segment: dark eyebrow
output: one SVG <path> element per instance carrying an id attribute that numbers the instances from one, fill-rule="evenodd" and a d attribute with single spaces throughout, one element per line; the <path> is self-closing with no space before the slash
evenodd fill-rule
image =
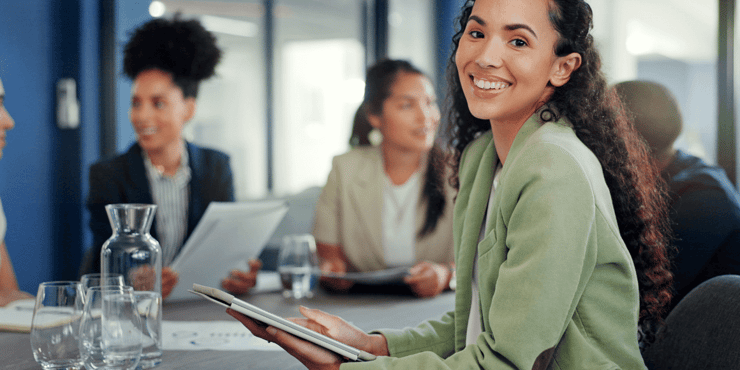
<path id="1" fill-rule="evenodd" d="M 519 29 L 525 29 L 529 31 L 537 40 L 538 38 L 536 34 L 532 28 L 525 24 L 512 24 L 510 25 L 506 25 L 504 28 L 509 31 L 513 31 Z M 481 25 L 486 27 L 486 22 L 482 19 L 476 15 L 472 15 L 469 17 L 469 21 L 475 21 Z"/>
<path id="2" fill-rule="evenodd" d="M 537 40 L 538 38 L 536 34 L 532 28 L 525 24 L 514 24 L 505 26 L 506 31 L 507 30 L 512 31 L 519 29 L 525 29 L 529 31 Z"/>
<path id="3" fill-rule="evenodd" d="M 471 15 L 469 18 L 469 21 L 473 20 L 480 24 L 480 25 L 485 26 L 486 24 L 486 22 L 482 19 L 479 17 L 475 15 Z"/>

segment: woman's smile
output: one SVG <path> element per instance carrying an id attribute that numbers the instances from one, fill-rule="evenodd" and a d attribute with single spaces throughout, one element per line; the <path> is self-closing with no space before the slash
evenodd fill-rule
<path id="1" fill-rule="evenodd" d="M 506 88 L 510 86 L 511 84 L 501 81 L 492 81 L 480 78 L 473 76 L 472 79 L 474 85 L 479 88 L 485 90 L 501 90 Z"/>

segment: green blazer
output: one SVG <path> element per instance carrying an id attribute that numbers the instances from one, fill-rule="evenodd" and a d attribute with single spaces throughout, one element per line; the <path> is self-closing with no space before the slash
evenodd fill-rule
<path id="1" fill-rule="evenodd" d="M 645 369 L 637 341 L 639 294 L 635 270 L 629 253 L 620 236 L 609 192 L 598 160 L 577 137 L 567 121 L 542 124 L 535 115 L 524 124 L 516 136 L 503 167 L 492 205 L 492 215 L 485 226 L 484 238 L 479 243 L 480 231 L 484 220 L 495 168 L 498 161 L 490 130 L 470 144 L 462 156 L 459 174 L 460 188 L 454 211 L 454 231 L 457 280 L 455 309 L 438 320 L 425 322 L 414 328 L 381 331 L 387 338 L 391 356 L 367 363 L 342 364 L 342 368 L 435 369 L 453 368 L 518 369 Z M 466 346 L 465 341 L 471 302 L 472 268 L 476 251 L 478 256 L 478 280 L 483 332 L 475 344 Z"/>

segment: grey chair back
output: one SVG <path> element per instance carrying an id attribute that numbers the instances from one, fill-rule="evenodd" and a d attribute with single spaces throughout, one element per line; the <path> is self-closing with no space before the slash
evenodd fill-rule
<path id="1" fill-rule="evenodd" d="M 649 369 L 654 370 L 697 370 L 740 369 L 740 275 L 722 275 L 706 281 L 695 288 L 679 302 L 666 319 L 666 326 L 658 333 L 656 342 L 645 350 L 643 356 Z"/>

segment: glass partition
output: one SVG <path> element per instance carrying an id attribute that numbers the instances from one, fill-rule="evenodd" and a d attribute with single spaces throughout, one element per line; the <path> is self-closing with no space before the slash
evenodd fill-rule
<path id="1" fill-rule="evenodd" d="M 717 110 L 717 50 L 718 4 L 716 0 L 591 0 L 590 4 L 594 12 L 594 34 L 602 55 L 604 68 L 611 83 L 634 79 L 651 80 L 665 85 L 676 97 L 682 109 L 684 129 L 676 144 L 681 149 L 703 158 L 709 163 L 716 164 Z"/>
<path id="2" fill-rule="evenodd" d="M 216 70 L 216 76 L 203 82 L 200 87 L 196 115 L 186 126 L 184 132 L 185 138 L 197 144 L 221 150 L 230 155 L 236 198 L 241 200 L 263 196 L 267 191 L 267 164 L 266 160 L 267 142 L 265 119 L 266 85 L 264 47 L 264 9 L 260 0 L 243 0 L 238 2 L 204 1 L 180 1 L 163 1 L 168 16 L 180 11 L 184 17 L 197 17 L 205 27 L 214 34 L 223 53 L 222 59 Z"/>
<path id="3" fill-rule="evenodd" d="M 348 150 L 353 116 L 362 99 L 364 91 L 365 57 L 362 35 L 362 2 L 355 0 L 278 0 L 275 7 L 274 80 L 274 191 L 276 195 L 293 194 L 314 186 L 323 186 L 330 170 L 332 157 Z"/>

